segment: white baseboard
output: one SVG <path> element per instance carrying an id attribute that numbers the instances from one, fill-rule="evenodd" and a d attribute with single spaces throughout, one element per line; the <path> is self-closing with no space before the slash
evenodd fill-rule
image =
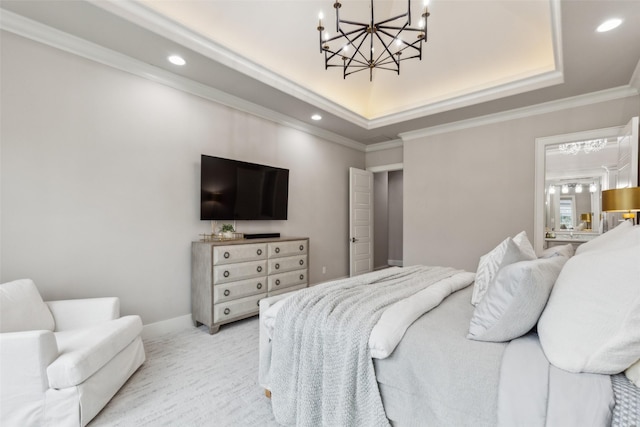
<path id="1" fill-rule="evenodd" d="M 193 328 L 194 326 L 192 319 L 191 314 L 181 316 L 149 324 L 143 326 L 142 337 L 144 339 L 153 339 L 168 333 Z"/>
<path id="2" fill-rule="evenodd" d="M 403 260 L 390 260 L 390 258 L 387 262 L 389 266 L 395 266 L 402 267 L 403 265 Z"/>

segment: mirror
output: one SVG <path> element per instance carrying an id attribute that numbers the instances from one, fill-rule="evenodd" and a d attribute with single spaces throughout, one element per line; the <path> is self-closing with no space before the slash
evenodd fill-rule
<path id="1" fill-rule="evenodd" d="M 637 186 L 638 180 L 638 118 L 636 117 L 626 126 L 616 127 L 536 139 L 536 175 L 534 233 L 534 247 L 538 253 L 550 246 L 569 243 L 577 245 L 596 237 L 616 225 L 620 215 L 606 214 L 601 213 L 601 190 Z"/>

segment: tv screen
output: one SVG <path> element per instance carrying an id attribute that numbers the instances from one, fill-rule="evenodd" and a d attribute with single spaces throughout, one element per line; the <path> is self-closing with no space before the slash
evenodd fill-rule
<path id="1" fill-rule="evenodd" d="M 280 168 L 204 155 L 201 155 L 201 220 L 286 220 L 288 207 L 288 182 L 289 170 Z"/>

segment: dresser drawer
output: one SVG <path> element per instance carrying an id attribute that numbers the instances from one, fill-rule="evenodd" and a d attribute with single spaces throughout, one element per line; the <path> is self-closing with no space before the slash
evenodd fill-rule
<path id="1" fill-rule="evenodd" d="M 307 284 L 305 283 L 303 284 L 288 287 L 275 291 L 273 291 L 269 292 L 269 297 L 285 293 L 287 293 L 306 288 Z"/>
<path id="2" fill-rule="evenodd" d="M 307 240 L 300 240 L 298 241 L 292 241 L 272 243 L 268 243 L 268 248 L 269 258 L 283 257 L 287 257 L 289 256 L 307 254 Z"/>
<path id="3" fill-rule="evenodd" d="M 227 264 L 213 267 L 213 280 L 215 284 L 226 283 L 246 279 L 263 276 L 266 274 L 267 260 L 257 261 L 233 264 Z"/>
<path id="4" fill-rule="evenodd" d="M 267 259 L 267 245 L 263 243 L 264 244 L 246 244 L 240 245 L 218 246 L 213 246 L 213 265 L 219 265 L 233 263 Z"/>
<path id="5" fill-rule="evenodd" d="M 266 296 L 266 291 L 265 293 L 225 302 L 214 304 L 214 322 L 217 323 L 236 318 L 257 314 L 259 311 L 259 301 Z"/>
<path id="6" fill-rule="evenodd" d="M 261 277 L 215 285 L 214 288 L 214 302 L 217 304 L 221 302 L 233 300 L 257 294 L 264 293 L 267 291 L 267 276 L 261 276 Z"/>
<path id="7" fill-rule="evenodd" d="M 273 274 L 268 277 L 268 291 L 270 292 L 275 291 L 280 289 L 307 283 L 307 269 L 295 271 L 285 273 Z"/>
<path id="8" fill-rule="evenodd" d="M 281 258 L 277 258 L 268 260 L 268 274 L 272 274 L 286 272 L 303 269 L 307 269 L 307 255 L 300 255 L 300 256 Z"/>

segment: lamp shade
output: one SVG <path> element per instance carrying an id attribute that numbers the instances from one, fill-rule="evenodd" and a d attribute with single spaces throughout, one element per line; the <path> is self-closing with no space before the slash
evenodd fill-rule
<path id="1" fill-rule="evenodd" d="M 608 190 L 602 191 L 602 210 L 609 212 L 621 212 L 640 211 L 640 187 L 632 187 L 630 188 L 625 188 Z"/>
<path id="2" fill-rule="evenodd" d="M 591 213 L 584 213 L 582 214 L 581 215 L 581 221 L 590 222 L 592 221 L 592 217 Z"/>

